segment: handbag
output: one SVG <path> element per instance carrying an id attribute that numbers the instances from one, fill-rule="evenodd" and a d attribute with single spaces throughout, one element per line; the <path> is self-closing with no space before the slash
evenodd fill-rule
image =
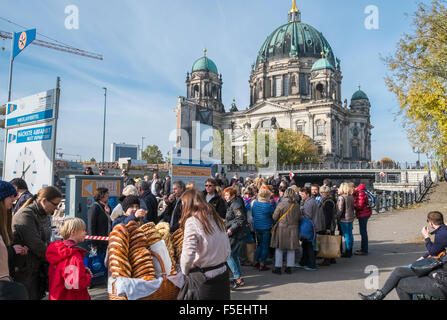
<path id="1" fill-rule="evenodd" d="M 308 219 L 305 217 L 303 217 L 299 227 L 299 235 L 301 239 L 306 239 L 304 240 L 312 241 L 314 238 L 315 237 L 314 232 L 314 227 L 312 221 Z"/>
<path id="2" fill-rule="evenodd" d="M 419 278 L 427 275 L 432 271 L 444 265 L 447 261 L 447 256 L 445 250 L 438 255 L 434 257 L 432 256 L 428 256 L 427 258 L 414 262 L 411 266 L 411 268 Z"/>
<path id="3" fill-rule="evenodd" d="M 425 258 L 425 259 L 414 262 L 411 266 L 411 268 L 415 274 L 419 277 L 422 277 L 427 275 L 433 270 L 443 265 L 443 263 L 441 259 L 437 258 L 429 257 L 431 258 Z"/>
<path id="4" fill-rule="evenodd" d="M 341 254 L 340 250 L 341 238 L 342 238 L 339 234 L 338 236 L 332 235 L 317 235 L 317 241 L 319 250 L 318 251 L 317 257 L 320 258 L 331 259 L 340 258 Z"/>

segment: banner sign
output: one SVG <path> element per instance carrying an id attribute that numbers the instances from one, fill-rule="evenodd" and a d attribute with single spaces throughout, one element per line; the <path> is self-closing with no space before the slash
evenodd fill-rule
<path id="1" fill-rule="evenodd" d="M 13 54 L 12 59 L 13 59 L 25 49 L 31 42 L 35 40 L 36 36 L 36 29 L 31 29 L 22 32 L 14 33 L 13 38 Z"/>

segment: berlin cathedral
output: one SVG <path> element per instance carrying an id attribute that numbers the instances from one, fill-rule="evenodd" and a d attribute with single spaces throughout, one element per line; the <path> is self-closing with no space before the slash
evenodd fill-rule
<path id="1" fill-rule="evenodd" d="M 222 91 L 223 79 L 215 63 L 208 57 L 205 49 L 204 55 L 196 61 L 186 79 L 187 95 L 179 98 L 177 106 L 177 127 L 190 132 L 192 120 L 199 121 L 215 128 L 232 131 L 232 146 L 237 152 L 242 154 L 247 146 L 247 132 L 252 129 L 271 129 L 280 128 L 299 131 L 313 139 L 320 153 L 325 157 L 327 163 L 346 161 L 371 161 L 371 141 L 370 102 L 368 96 L 360 89 L 353 94 L 350 103 L 346 99 L 342 102 L 341 87 L 343 78 L 340 65 L 340 59 L 336 58 L 327 39 L 315 28 L 301 21 L 301 14 L 294 0 L 287 23 L 279 27 L 270 34 L 260 48 L 256 61 L 252 66 L 249 80 L 250 88 L 250 106 L 239 109 L 234 100 L 227 113 L 222 102 Z"/>

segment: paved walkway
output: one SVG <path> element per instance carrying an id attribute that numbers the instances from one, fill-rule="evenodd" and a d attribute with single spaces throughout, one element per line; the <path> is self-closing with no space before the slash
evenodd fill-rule
<path id="1" fill-rule="evenodd" d="M 331 300 L 335 299 L 348 300 L 358 300 L 357 292 L 369 293 L 375 290 L 365 288 L 365 281 L 370 274 L 365 272 L 366 266 L 377 266 L 379 273 L 378 283 L 381 287 L 395 267 L 407 265 L 421 256 L 425 251 L 425 246 L 420 231 L 426 223 L 426 216 L 429 211 L 436 210 L 442 212 L 447 218 L 447 182 L 436 184 L 429 192 L 424 202 L 411 208 L 394 210 L 390 212 L 373 215 L 368 222 L 369 244 L 369 256 L 354 256 L 349 259 L 337 258 L 337 264 L 321 268 L 314 272 L 297 269 L 290 275 L 285 274 L 281 275 L 272 274 L 271 271 L 260 272 L 250 267 L 242 267 L 246 285 L 232 293 L 232 300 Z M 90 289 L 91 299 L 107 299 L 106 286 Z M 354 250 L 359 249 L 360 238 L 357 220 L 354 224 Z M 398 299 L 395 290 L 385 299 Z M 366 281 L 369 285 L 372 281 Z"/>

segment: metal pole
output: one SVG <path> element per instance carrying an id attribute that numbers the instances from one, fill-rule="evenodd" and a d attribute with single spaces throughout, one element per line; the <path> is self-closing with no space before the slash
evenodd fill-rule
<path id="1" fill-rule="evenodd" d="M 8 96 L 8 102 L 12 101 L 11 100 L 12 82 L 12 81 L 13 63 L 14 59 L 13 55 L 15 38 L 15 34 L 14 33 L 12 38 L 11 45 L 11 51 L 10 66 L 9 79 Z"/>
<path id="2" fill-rule="evenodd" d="M 104 94 L 105 98 L 104 99 L 104 117 L 103 134 L 103 142 L 102 159 L 102 168 L 104 168 L 104 164 L 105 146 L 105 135 L 106 117 L 106 106 L 107 88 L 105 87 L 102 88 L 105 90 Z"/>

